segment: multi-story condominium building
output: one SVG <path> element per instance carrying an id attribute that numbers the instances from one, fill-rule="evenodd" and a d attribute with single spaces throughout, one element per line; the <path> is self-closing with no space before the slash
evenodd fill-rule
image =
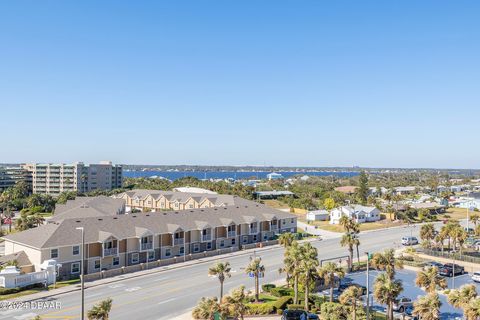
<path id="1" fill-rule="evenodd" d="M 41 193 L 54 195 L 54 196 L 66 191 L 72 191 L 87 192 L 97 190 L 110 190 L 122 187 L 122 167 L 118 165 L 114 165 L 110 162 L 102 162 L 98 164 L 94 164 L 86 165 L 81 162 L 71 164 L 27 164 L 22 167 L 31 172 L 32 178 L 32 187 L 33 193 Z"/>
<path id="2" fill-rule="evenodd" d="M 70 210 L 69 217 L 31 229 L 5 236 L 5 254 L 10 256 L 24 252 L 34 269 L 38 270 L 44 261 L 53 259 L 62 264 L 60 277 L 75 277 L 80 273 L 81 249 L 81 231 L 76 229 L 83 226 L 85 235 L 85 247 L 84 260 L 87 274 L 134 265 L 142 263 L 215 250 L 224 248 L 241 249 L 243 246 L 269 240 L 279 233 L 296 231 L 296 216 L 253 202 L 248 202 L 248 205 L 241 205 L 185 210 L 83 217 L 82 209 L 78 208 L 76 214 Z"/>
<path id="3" fill-rule="evenodd" d="M 113 196 L 124 200 L 128 210 L 137 209 L 144 211 L 180 210 L 215 207 L 233 206 L 240 201 L 249 201 L 235 196 L 229 195 L 206 193 L 198 193 L 171 191 L 151 190 L 138 189 L 129 191 Z"/>
<path id="4" fill-rule="evenodd" d="M 6 189 L 13 186 L 20 181 L 25 181 L 31 187 L 32 178 L 31 173 L 23 168 L 19 167 L 0 167 L 0 193 Z"/>

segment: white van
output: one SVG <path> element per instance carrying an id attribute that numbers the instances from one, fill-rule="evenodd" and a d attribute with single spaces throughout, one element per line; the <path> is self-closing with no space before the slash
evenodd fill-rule
<path id="1" fill-rule="evenodd" d="M 415 245 L 418 244 L 418 239 L 415 237 L 403 237 L 401 241 L 402 245 L 407 246 Z"/>

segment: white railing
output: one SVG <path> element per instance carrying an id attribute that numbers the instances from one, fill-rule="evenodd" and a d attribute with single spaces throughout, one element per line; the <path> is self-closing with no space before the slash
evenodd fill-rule
<path id="1" fill-rule="evenodd" d="M 208 235 L 202 235 L 202 241 L 211 241 L 212 237 L 211 238 L 211 234 L 206 234 Z"/>
<path id="2" fill-rule="evenodd" d="M 6 273 L 4 274 L 0 273 L 0 287 L 8 288 L 23 287 L 38 283 L 47 284 L 52 284 L 55 280 L 55 272 L 52 268 L 51 270 L 45 270 L 37 272 L 29 273 L 25 274 L 13 273 Z"/>
<path id="3" fill-rule="evenodd" d="M 176 238 L 178 239 L 174 239 L 174 245 L 180 245 L 184 244 L 184 238 Z"/>
<path id="4" fill-rule="evenodd" d="M 258 232 L 258 228 L 250 228 L 250 229 L 249 233 L 252 234 L 257 234 Z"/>
<path id="5" fill-rule="evenodd" d="M 103 251 L 103 256 L 108 256 L 117 255 L 118 253 L 118 247 L 115 247 L 111 248 L 105 248 Z"/>
<path id="6" fill-rule="evenodd" d="M 236 235 L 236 231 L 228 231 L 228 237 L 235 237 Z"/>
<path id="7" fill-rule="evenodd" d="M 141 250 L 149 250 L 153 249 L 153 243 L 149 242 L 151 243 L 142 243 L 141 246 Z"/>

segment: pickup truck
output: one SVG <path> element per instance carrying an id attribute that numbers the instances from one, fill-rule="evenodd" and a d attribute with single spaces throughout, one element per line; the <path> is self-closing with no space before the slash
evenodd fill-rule
<path id="1" fill-rule="evenodd" d="M 461 266 L 456 264 L 455 265 L 451 263 L 448 263 L 443 265 L 443 267 L 439 269 L 439 274 L 443 276 L 445 276 L 452 277 L 453 275 L 457 276 L 458 275 L 462 275 L 465 273 L 464 269 L 465 268 Z"/>

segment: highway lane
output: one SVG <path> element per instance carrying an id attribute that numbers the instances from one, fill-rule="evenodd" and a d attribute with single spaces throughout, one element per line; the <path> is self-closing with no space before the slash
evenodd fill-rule
<path id="1" fill-rule="evenodd" d="M 182 268 L 178 268 L 122 281 L 90 288 L 85 291 L 87 311 L 96 302 L 109 297 L 113 299 L 113 306 L 111 314 L 112 319 L 128 320 L 139 319 L 170 319 L 191 310 L 202 296 L 214 296 L 219 294 L 219 285 L 218 280 L 207 275 L 208 269 L 214 262 L 206 262 Z M 50 298 L 51 300 L 61 302 L 61 310 L 11 310 L 0 313 L 0 319 L 30 319 L 38 314 L 44 319 L 80 319 L 80 292 L 76 291 Z M 397 228 L 364 233 L 360 235 L 361 244 L 360 253 L 367 251 L 374 252 L 394 247 L 399 247 L 401 236 L 410 235 L 410 230 L 405 228 Z M 232 277 L 225 282 L 225 292 L 244 284 L 249 289 L 253 289 L 253 279 L 248 278 L 243 269 L 249 262 L 249 257 L 255 253 L 251 250 L 249 255 L 224 255 L 217 260 L 230 261 L 233 270 Z M 265 283 L 279 280 L 284 277 L 278 273 L 278 269 L 282 266 L 283 248 L 275 246 L 258 254 L 262 257 L 266 270 L 265 278 L 260 283 Z M 347 255 L 347 250 L 339 245 L 339 239 L 331 239 L 311 242 L 318 250 L 320 259 L 332 258 Z M 419 227 L 412 229 L 413 235 L 418 235 Z"/>

